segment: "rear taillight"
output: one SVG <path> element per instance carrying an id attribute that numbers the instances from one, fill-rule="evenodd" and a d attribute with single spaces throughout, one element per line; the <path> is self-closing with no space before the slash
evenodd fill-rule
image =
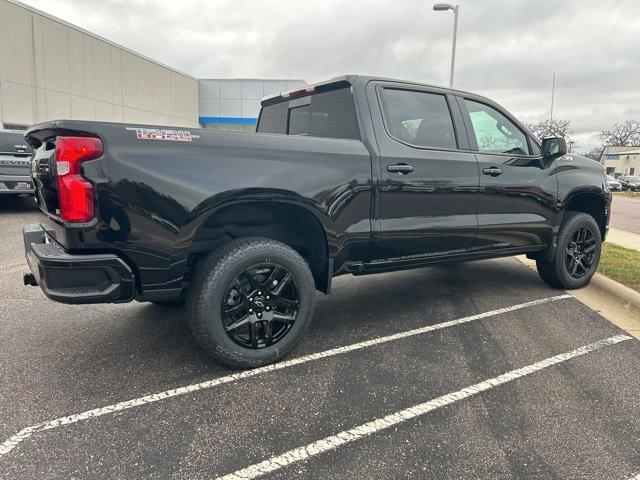
<path id="1" fill-rule="evenodd" d="M 93 188 L 91 184 L 81 176 L 81 162 L 97 158 L 103 154 L 103 147 L 102 142 L 99 138 L 89 137 L 56 137 L 56 168 L 59 203 L 59 216 L 66 222 L 88 222 L 94 217 L 94 203 Z"/>

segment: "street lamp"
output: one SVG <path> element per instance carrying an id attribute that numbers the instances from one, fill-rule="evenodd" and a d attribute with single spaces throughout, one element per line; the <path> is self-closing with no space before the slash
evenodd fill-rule
<path id="1" fill-rule="evenodd" d="M 450 87 L 454 86 L 453 85 L 454 71 L 455 60 L 456 44 L 457 35 L 458 13 L 459 6 L 445 3 L 438 3 L 433 6 L 433 11 L 445 11 L 452 10 L 454 13 L 454 28 L 453 33 L 452 54 L 451 59 L 450 82 Z"/>

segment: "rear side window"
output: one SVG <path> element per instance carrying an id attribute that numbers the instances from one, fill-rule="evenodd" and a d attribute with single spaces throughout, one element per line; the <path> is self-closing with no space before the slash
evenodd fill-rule
<path id="1" fill-rule="evenodd" d="M 336 90 L 318 93 L 308 96 L 263 107 L 257 131 L 261 133 L 273 133 L 343 139 L 360 139 L 359 129 L 353 97 L 349 87 Z"/>
<path id="2" fill-rule="evenodd" d="M 262 108 L 260 116 L 260 119 L 257 131 L 260 132 L 269 133 L 286 134 L 287 122 L 288 106 L 287 101 Z"/>
<path id="3" fill-rule="evenodd" d="M 526 135 L 515 124 L 499 111 L 485 104 L 465 99 L 465 103 L 469 112 L 470 118 L 480 152 L 526 155 L 530 154 Z"/>
<path id="4" fill-rule="evenodd" d="M 447 100 L 444 95 L 424 92 L 384 88 L 383 93 L 383 99 L 385 119 L 390 134 L 397 139 L 415 146 L 449 149 L 456 149 L 457 145 L 454 128 Z"/>

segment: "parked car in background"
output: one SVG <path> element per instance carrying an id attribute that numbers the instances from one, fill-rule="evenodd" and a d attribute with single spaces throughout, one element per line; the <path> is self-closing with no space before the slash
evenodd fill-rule
<path id="1" fill-rule="evenodd" d="M 609 188 L 610 191 L 622 191 L 622 186 L 620 182 L 610 175 L 607 175 L 607 184 Z"/>
<path id="2" fill-rule="evenodd" d="M 617 180 L 621 183 L 623 190 L 627 190 L 636 192 L 640 191 L 640 176 L 627 175 L 619 177 Z"/>
<path id="3" fill-rule="evenodd" d="M 629 189 L 629 185 L 628 182 L 625 181 L 625 177 L 626 176 L 622 175 L 615 179 L 621 184 L 621 187 L 623 191 L 627 191 Z"/>
<path id="4" fill-rule="evenodd" d="M 552 286 L 567 290 L 587 285 L 596 270 L 609 219 L 611 196 L 606 184 L 603 164 L 569 153 L 564 137 L 546 138 L 540 143 L 521 123 L 499 105 L 479 95 L 446 88 L 366 76 L 345 76 L 263 99 L 256 133 L 169 129 L 160 126 L 62 120 L 33 125 L 25 136 L 35 150 L 34 174 L 41 217 L 38 223 L 24 227 L 24 244 L 31 272 L 24 275 L 25 284 L 40 285 L 47 296 L 62 303 L 106 303 L 136 300 L 165 304 L 186 302 L 186 315 L 197 342 L 218 361 L 234 367 L 253 367 L 273 362 L 289 353 L 311 321 L 316 290 L 329 293 L 333 277 L 345 274 L 361 275 L 422 267 L 444 262 L 476 260 L 522 254 L 536 260 L 540 277 Z"/>
<path id="5" fill-rule="evenodd" d="M 35 192 L 33 182 L 31 176 L 31 159 L 33 155 L 33 149 L 26 142 L 23 136 L 24 132 L 15 130 L 0 130 L 0 195 L 7 195 L 24 196 L 31 195 Z"/>

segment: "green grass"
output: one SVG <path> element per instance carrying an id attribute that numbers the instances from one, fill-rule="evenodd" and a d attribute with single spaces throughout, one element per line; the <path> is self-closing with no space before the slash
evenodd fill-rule
<path id="1" fill-rule="evenodd" d="M 620 196 L 636 198 L 640 198 L 640 192 L 622 191 L 614 191 L 616 192 L 612 192 L 614 196 Z"/>
<path id="2" fill-rule="evenodd" d="M 612 244 L 606 243 L 603 246 L 598 271 L 604 275 L 637 291 L 640 292 L 640 252 L 635 250 L 629 249 Z"/>

